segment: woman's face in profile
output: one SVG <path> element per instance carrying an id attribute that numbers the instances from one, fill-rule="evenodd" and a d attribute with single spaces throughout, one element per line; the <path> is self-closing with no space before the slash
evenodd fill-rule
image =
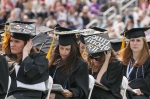
<path id="1" fill-rule="evenodd" d="M 65 46 L 64 46 L 59 45 L 59 50 L 61 58 L 64 60 L 69 56 L 71 49 L 71 45 Z"/>
<path id="2" fill-rule="evenodd" d="M 24 46 L 24 41 L 22 40 L 16 39 L 12 37 L 10 39 L 10 49 L 12 54 L 16 54 L 17 55 L 22 53 Z"/>

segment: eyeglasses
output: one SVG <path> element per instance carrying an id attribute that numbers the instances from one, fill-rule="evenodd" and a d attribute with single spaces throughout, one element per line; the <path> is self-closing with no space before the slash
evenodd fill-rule
<path id="1" fill-rule="evenodd" d="M 99 61 L 99 57 L 88 56 L 93 60 L 94 58 L 94 60 Z"/>

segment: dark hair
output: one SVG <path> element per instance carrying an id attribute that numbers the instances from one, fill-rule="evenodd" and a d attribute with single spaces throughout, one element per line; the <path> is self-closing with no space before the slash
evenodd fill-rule
<path id="1" fill-rule="evenodd" d="M 69 54 L 69 55 L 66 60 L 62 61 L 64 60 L 61 60 L 61 57 L 59 51 L 59 44 L 57 45 L 53 52 L 52 57 L 51 55 L 49 67 L 53 66 L 54 65 L 63 66 L 62 72 L 68 74 L 69 72 L 75 65 L 77 58 L 81 58 L 81 56 L 78 45 L 77 43 L 73 43 L 75 44 L 71 44 L 71 50 Z M 60 61 L 59 64 L 58 63 L 57 65 L 58 61 Z"/>
<path id="2" fill-rule="evenodd" d="M 101 68 L 105 60 L 105 54 L 103 52 L 100 56 L 99 61 L 100 64 L 97 66 L 94 65 L 91 58 L 90 57 L 89 55 L 87 59 L 87 60 L 89 68 L 90 68 L 94 71 L 92 72 L 98 72 Z M 111 63 L 115 62 L 117 58 L 116 57 L 115 53 L 112 49 L 111 54 L 111 56 L 109 62 L 110 63 Z"/>

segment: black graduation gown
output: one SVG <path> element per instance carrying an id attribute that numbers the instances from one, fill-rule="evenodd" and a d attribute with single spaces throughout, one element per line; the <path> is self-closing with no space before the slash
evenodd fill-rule
<path id="1" fill-rule="evenodd" d="M 140 67 L 139 68 L 137 73 L 137 68 L 134 68 L 131 73 L 130 76 L 129 82 L 129 86 L 134 89 L 140 89 L 143 94 L 144 92 L 144 96 L 139 96 L 132 93 L 128 91 L 127 92 L 127 98 L 130 99 L 150 99 L 148 98 L 150 95 L 150 56 L 149 56 L 146 61 L 143 65 L 143 67 L 142 66 Z M 126 77 L 127 66 L 124 66 L 124 74 Z M 137 79 L 136 77 L 137 74 Z M 143 70 L 141 69 L 143 68 Z"/>
<path id="2" fill-rule="evenodd" d="M 109 64 L 108 67 L 107 71 L 104 73 L 101 79 L 100 83 L 101 83 L 109 89 L 109 91 L 107 91 L 96 86 L 94 86 L 91 97 L 91 99 L 122 99 L 122 97 L 120 93 L 120 89 L 122 81 L 123 75 L 123 67 L 121 62 L 117 60 L 116 62 L 112 63 Z M 91 75 L 96 79 L 96 78 L 98 74 L 99 73 L 92 73 L 91 69 L 89 69 Z"/>
<path id="3" fill-rule="evenodd" d="M 23 83 L 28 84 L 36 84 L 47 80 L 49 76 L 48 65 L 48 60 L 44 57 L 46 56 L 40 53 L 35 53 L 31 55 L 30 55 L 23 60 L 19 65 L 20 65 L 20 68 L 19 68 L 17 76 L 16 77 L 15 69 L 10 75 L 12 80 L 9 92 L 9 96 L 11 95 L 15 96 L 16 99 L 41 99 L 42 92 L 40 91 L 31 90 L 23 88 L 21 88 L 17 87 L 16 80 L 17 80 Z M 12 68 L 14 67 L 10 67 L 10 71 Z M 9 99 L 11 99 L 10 97 Z"/>
<path id="4" fill-rule="evenodd" d="M 61 68 L 62 70 L 63 66 L 59 67 L 56 72 L 54 78 L 53 76 L 56 68 L 56 66 L 52 66 L 49 70 L 50 76 L 53 77 L 54 85 L 55 84 L 59 84 L 63 86 L 65 88 L 66 85 L 66 89 L 71 90 L 69 91 L 73 92 L 73 98 L 70 99 L 86 99 L 87 99 L 88 95 L 89 79 L 88 67 L 87 63 L 83 61 L 83 59 L 78 58 L 75 65 L 73 69 L 71 69 L 69 74 L 68 75 L 64 73 L 62 73 Z M 64 96 L 59 93 L 56 93 L 55 91 L 56 97 L 55 95 L 55 99 L 69 99 L 69 98 L 64 97 Z"/>
<path id="5" fill-rule="evenodd" d="M 4 99 L 7 93 L 8 85 L 8 79 L 9 75 L 8 64 L 6 60 L 3 56 L 0 55 L 0 99 Z"/>

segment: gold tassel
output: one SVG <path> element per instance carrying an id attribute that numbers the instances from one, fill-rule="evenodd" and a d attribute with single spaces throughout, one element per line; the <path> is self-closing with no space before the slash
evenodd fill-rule
<path id="1" fill-rule="evenodd" d="M 47 59 L 49 59 L 51 55 L 52 49 L 55 41 L 54 37 L 53 39 L 48 52 L 46 56 Z"/>
<path id="2" fill-rule="evenodd" d="M 120 56 L 124 55 L 123 54 L 122 51 L 125 47 L 125 32 L 127 31 L 124 31 L 124 34 L 122 39 L 121 50 L 120 48 L 121 51 Z"/>
<path id="3" fill-rule="evenodd" d="M 84 50 L 82 54 L 81 53 L 82 58 L 84 58 L 86 49 L 85 47 Z"/>
<path id="4" fill-rule="evenodd" d="M 2 46 L 2 50 L 4 50 L 8 44 L 9 43 L 10 33 L 7 33 L 7 30 L 6 25 L 5 23 L 4 34 L 3 42 Z"/>

